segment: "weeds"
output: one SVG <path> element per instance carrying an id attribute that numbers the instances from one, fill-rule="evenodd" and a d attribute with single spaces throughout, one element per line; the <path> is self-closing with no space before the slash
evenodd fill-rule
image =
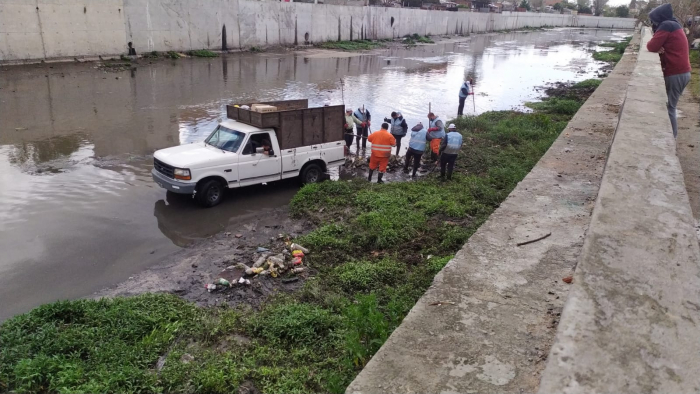
<path id="1" fill-rule="evenodd" d="M 159 55 L 157 51 L 151 51 L 153 52 L 148 52 L 142 55 L 143 58 L 154 58 L 154 59 L 159 57 Z"/>
<path id="2" fill-rule="evenodd" d="M 296 241 L 313 250 L 307 257 L 307 265 L 313 268 L 313 275 L 299 291 L 272 297 L 259 309 L 198 308 L 170 295 L 149 295 L 111 300 L 82 300 L 45 305 L 0 325 L 0 392 L 236 392 L 243 388 L 250 392 L 283 393 L 316 392 L 341 393 L 386 340 L 433 281 L 434 277 L 534 166 L 558 136 L 583 100 L 556 97 L 534 105 L 534 113 L 499 111 L 453 120 L 467 142 L 459 154 L 453 179 L 445 184 L 430 174 L 417 181 L 379 185 L 360 180 L 331 182 L 307 185 L 298 192 L 290 203 L 291 215 L 307 217 L 319 227 Z M 583 81 L 577 90 L 587 90 L 596 82 Z"/>
<path id="3" fill-rule="evenodd" d="M 168 51 L 164 56 L 165 58 L 174 59 L 178 59 L 182 56 L 177 52 L 173 51 Z"/>
<path id="4" fill-rule="evenodd" d="M 572 86 L 573 89 L 594 89 L 598 87 L 602 82 L 602 80 L 598 79 L 589 79 L 577 83 Z"/>
<path id="5" fill-rule="evenodd" d="M 430 43 L 434 43 L 434 41 L 427 36 L 421 36 L 417 34 L 412 34 L 414 35 L 408 35 L 404 36 L 402 43 L 410 46 L 414 46 L 418 43 L 424 43 L 428 44 Z"/>
<path id="6" fill-rule="evenodd" d="M 331 49 L 351 51 L 365 50 L 369 50 L 385 46 L 384 42 L 380 42 L 368 40 L 356 40 L 354 41 L 343 41 L 327 42 L 320 44 L 320 47 L 326 49 Z"/>
<path id="7" fill-rule="evenodd" d="M 201 57 L 208 58 L 217 57 L 220 55 L 219 54 L 206 49 L 202 49 L 200 50 L 193 50 L 188 52 L 188 55 L 194 57 Z"/>
<path id="8" fill-rule="evenodd" d="M 615 64 L 620 60 L 630 42 L 632 37 L 630 36 L 619 42 L 611 42 L 599 44 L 599 46 L 612 48 L 611 50 L 605 51 L 593 51 L 593 59 L 600 61 L 609 62 Z"/>

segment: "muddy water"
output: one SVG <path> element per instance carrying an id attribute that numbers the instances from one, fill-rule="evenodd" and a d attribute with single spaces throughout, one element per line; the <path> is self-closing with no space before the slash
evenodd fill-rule
<path id="1" fill-rule="evenodd" d="M 466 113 L 515 108 L 539 96 L 534 88 L 553 81 L 580 80 L 595 76 L 602 64 L 592 61 L 590 52 L 601 41 L 623 38 L 628 32 L 562 29 L 558 30 L 476 36 L 466 40 L 412 48 L 395 48 L 354 56 L 317 51 L 229 55 L 221 58 L 142 61 L 136 69 L 109 73 L 90 63 L 4 67 L 0 73 L 0 320 L 53 300 L 81 297 L 123 280 L 190 243 L 224 230 L 242 226 L 254 216 L 287 204 L 298 188 L 295 182 L 289 181 L 232 192 L 221 206 L 208 210 L 199 209 L 186 197 L 168 195 L 150 180 L 151 154 L 156 149 L 202 140 L 223 116 L 225 103 L 242 101 L 308 98 L 314 106 L 327 101 L 369 108 L 375 120 L 374 127 L 393 110 L 401 110 L 411 126 L 425 119 L 429 105 L 444 120 L 456 116 L 458 88 L 465 77 L 473 77 L 477 82 L 475 102 L 466 104 Z"/>

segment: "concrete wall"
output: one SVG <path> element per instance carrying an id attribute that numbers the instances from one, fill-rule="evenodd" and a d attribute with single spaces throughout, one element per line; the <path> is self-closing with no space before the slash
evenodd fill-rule
<path id="1" fill-rule="evenodd" d="M 125 53 L 126 43 L 132 41 L 138 52 L 200 49 L 204 48 L 221 49 L 225 26 L 227 47 L 231 49 L 259 46 L 300 44 L 308 41 L 314 43 L 328 41 L 367 38 L 374 39 L 393 38 L 416 33 L 423 35 L 465 34 L 514 29 L 526 27 L 567 26 L 613 28 L 634 28 L 634 19 L 627 19 L 527 13 L 492 14 L 436 11 L 412 9 L 230 0 L 0 0 L 0 61 L 12 61 L 106 55 Z"/>
<path id="2" fill-rule="evenodd" d="M 628 87 L 625 101 L 584 245 L 558 331 L 540 387 L 540 393 L 697 393 L 700 386 L 700 344 L 698 337 L 700 322 L 700 251 L 688 197 L 666 109 L 666 93 L 658 55 L 645 49 L 652 32 L 646 28 L 637 63 Z"/>

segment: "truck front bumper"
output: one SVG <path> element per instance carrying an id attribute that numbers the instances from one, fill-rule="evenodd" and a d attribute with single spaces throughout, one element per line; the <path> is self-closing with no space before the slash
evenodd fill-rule
<path id="1" fill-rule="evenodd" d="M 182 182 L 169 178 L 152 168 L 152 177 L 155 182 L 160 186 L 172 192 L 180 194 L 193 194 L 195 190 L 196 184 Z"/>

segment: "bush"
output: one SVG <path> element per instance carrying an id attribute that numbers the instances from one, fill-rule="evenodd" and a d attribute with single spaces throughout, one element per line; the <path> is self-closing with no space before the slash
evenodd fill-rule
<path id="1" fill-rule="evenodd" d="M 216 53 L 206 49 L 202 49 L 200 50 L 193 50 L 188 52 L 188 55 L 194 57 L 204 57 L 206 58 L 217 57 L 220 55 Z"/>
<path id="2" fill-rule="evenodd" d="M 594 89 L 598 87 L 602 82 L 602 80 L 598 79 L 588 79 L 577 83 L 572 86 L 573 89 L 588 89 L 592 88 Z"/>

